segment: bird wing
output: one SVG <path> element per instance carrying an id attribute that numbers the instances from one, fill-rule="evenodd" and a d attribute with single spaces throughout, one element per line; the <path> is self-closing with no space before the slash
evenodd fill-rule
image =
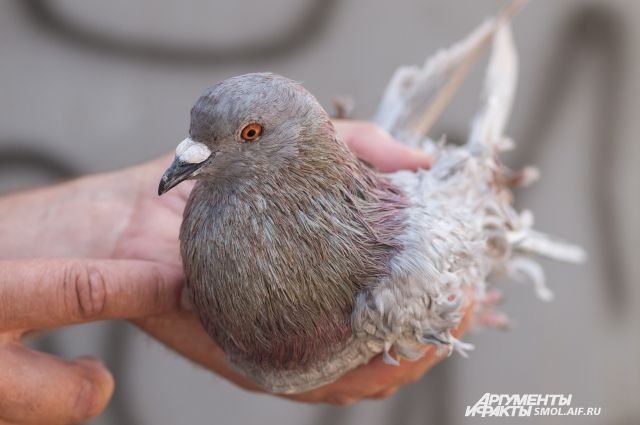
<path id="1" fill-rule="evenodd" d="M 404 66 L 397 69 L 386 88 L 373 121 L 390 132 L 396 139 L 411 145 L 417 145 L 424 139 L 433 125 L 479 58 L 498 30 L 526 2 L 522 0 L 513 0 L 498 16 L 487 20 L 464 39 L 428 58 L 422 66 Z"/>
<path id="2" fill-rule="evenodd" d="M 517 57 L 508 23 L 504 13 L 497 18 L 487 21 L 463 41 L 429 59 L 422 68 L 401 68 L 390 81 L 375 120 L 402 141 L 411 144 L 420 144 L 434 120 L 488 40 L 493 40 L 493 49 L 486 75 L 481 106 L 474 120 L 467 144 L 463 146 L 431 144 L 438 157 L 431 171 L 402 171 L 390 175 L 391 180 L 409 197 L 410 205 L 406 210 L 407 228 L 398 238 L 403 248 L 392 260 L 390 276 L 381 280 L 375 287 L 359 295 L 353 315 L 355 335 L 370 340 L 370 348 L 384 352 L 387 363 L 398 363 L 388 352 L 393 347 L 400 356 L 411 359 L 419 358 L 426 344 L 434 344 L 441 348 L 456 349 L 462 353 L 471 348 L 452 336 L 450 330 L 459 324 L 462 316 L 460 309 L 466 291 L 473 291 L 477 300 L 482 301 L 488 276 L 500 273 L 513 277 L 524 274 L 529 277 L 542 299 L 550 299 L 551 293 L 546 287 L 541 267 L 525 254 L 541 254 L 568 261 L 581 259 L 585 256 L 579 248 L 557 242 L 531 229 L 531 213 L 518 214 L 511 204 L 512 196 L 506 185 L 505 170 L 496 155 L 510 146 L 503 134 L 511 108 L 517 76 Z"/>

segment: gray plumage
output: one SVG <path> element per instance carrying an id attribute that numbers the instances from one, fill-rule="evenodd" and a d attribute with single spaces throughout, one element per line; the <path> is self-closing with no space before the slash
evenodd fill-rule
<path id="1" fill-rule="evenodd" d="M 455 59 L 498 23 L 487 23 L 446 55 L 440 54 L 421 69 L 403 70 L 390 83 L 376 119 L 397 137 L 411 143 L 423 142 L 438 156 L 433 170 L 382 175 L 355 157 L 337 137 L 330 120 L 315 98 L 297 83 L 273 74 L 251 74 L 227 79 L 206 91 L 191 111 L 190 137 L 177 149 L 177 161 L 162 179 L 160 193 L 186 178 L 198 179 L 186 207 L 180 236 L 182 256 L 189 289 L 201 321 L 235 368 L 269 391 L 283 393 L 300 392 L 325 384 L 382 352 L 388 364 L 397 362 L 389 353 L 392 346 L 400 357 L 416 360 L 427 343 L 462 351 L 471 347 L 453 338 L 449 331 L 459 323 L 463 291 L 473 289 L 480 300 L 489 274 L 529 272 L 544 291 L 536 265 L 521 254 L 530 251 L 572 260 L 581 252 L 555 243 L 529 229 L 528 215 L 520 216 L 510 207 L 511 196 L 501 180 L 504 174 L 496 155 L 505 144 L 502 135 L 515 83 L 515 56 L 507 27 L 497 34 L 486 89 L 486 101 L 475 121 L 468 144 L 460 148 L 431 143 L 411 132 L 412 114 L 423 113 L 413 104 L 418 96 L 423 102 L 434 94 L 427 86 L 449 71 L 439 64 L 455 64 Z M 256 141 L 243 141 L 241 131 L 249 123 L 259 123 L 263 129 Z"/>

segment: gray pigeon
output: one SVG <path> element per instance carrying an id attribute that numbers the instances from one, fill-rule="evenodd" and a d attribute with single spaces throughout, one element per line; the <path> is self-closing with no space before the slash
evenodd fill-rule
<path id="1" fill-rule="evenodd" d="M 531 229 L 530 214 L 514 212 L 506 182 L 527 179 L 534 173 L 510 174 L 499 162 L 496 154 L 510 144 L 502 135 L 515 87 L 516 60 L 508 25 L 491 19 L 465 40 L 436 55 L 421 68 L 403 68 L 392 78 L 375 120 L 400 140 L 432 151 L 438 159 L 431 171 L 381 173 L 354 156 L 336 134 L 330 118 L 314 97 L 298 83 L 271 73 L 248 74 L 224 80 L 206 91 L 191 110 L 190 136 L 177 146 L 175 160 L 162 177 L 159 189 L 160 195 L 187 178 L 197 180 L 186 207 L 180 236 L 182 257 L 189 291 L 202 323 L 235 368 L 267 390 L 278 393 L 300 392 L 326 384 L 383 352 L 385 362 L 397 365 L 397 356 L 415 361 L 427 344 L 462 352 L 472 347 L 452 337 L 450 330 L 460 322 L 463 293 L 470 289 L 480 301 L 489 275 L 531 275 L 542 298 L 550 298 L 538 265 L 525 255 L 532 252 L 566 260 L 580 260 L 581 250 L 555 241 Z M 492 37 L 494 41 L 482 108 L 475 119 L 467 145 L 456 147 L 430 141 L 424 137 L 424 118 L 472 52 Z"/>

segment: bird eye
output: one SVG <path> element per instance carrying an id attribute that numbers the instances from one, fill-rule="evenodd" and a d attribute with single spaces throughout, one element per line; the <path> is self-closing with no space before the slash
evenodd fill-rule
<path id="1" fill-rule="evenodd" d="M 240 135 L 243 141 L 250 142 L 256 141 L 262 133 L 262 126 L 257 123 L 250 123 L 243 128 Z"/>

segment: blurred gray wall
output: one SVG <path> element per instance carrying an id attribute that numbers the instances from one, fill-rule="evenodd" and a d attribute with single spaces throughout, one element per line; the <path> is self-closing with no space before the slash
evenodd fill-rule
<path id="1" fill-rule="evenodd" d="M 600 418 L 536 417 L 522 422 L 541 423 L 639 424 L 640 412 L 636 399 L 640 391 L 640 225 L 639 168 L 640 2 L 630 0 L 533 1 L 515 20 L 515 35 L 521 58 L 519 89 L 509 133 L 519 145 L 507 162 L 515 167 L 535 162 L 542 170 L 542 180 L 532 188 L 517 193 L 518 207 L 534 209 L 539 228 L 583 244 L 591 255 L 588 264 L 581 267 L 544 263 L 556 300 L 548 305 L 535 299 L 529 285 L 504 285 L 509 298 L 504 307 L 516 324 L 512 332 L 483 331 L 467 336 L 477 347 L 468 360 L 454 356 L 415 383 L 383 402 L 364 402 L 348 408 L 303 405 L 243 392 L 213 375 L 195 367 L 126 324 L 93 324 L 56 331 L 38 342 L 44 349 L 67 356 L 89 353 L 100 355 L 114 371 L 118 387 L 112 405 L 93 423 L 127 425 L 270 423 L 291 424 L 426 424 L 505 423 L 510 420 L 464 418 L 465 407 L 476 402 L 484 393 L 573 393 L 573 406 L 602 406 Z M 397 65 L 421 63 L 428 54 L 461 38 L 503 3 L 495 0 L 456 1 L 426 0 L 369 1 L 365 0 L 261 0 L 159 2 L 148 0 L 75 1 L 0 1 L 0 189 L 10 190 L 50 181 L 70 175 L 114 169 L 146 160 L 171 150 L 186 134 L 189 108 L 204 88 L 230 75 L 270 70 L 302 81 L 330 109 L 332 95 L 351 95 L 356 101 L 356 117 L 367 118 L 373 111 L 385 83 Z M 454 140 L 463 140 L 477 102 L 479 68 L 431 135 L 446 133 Z"/>

